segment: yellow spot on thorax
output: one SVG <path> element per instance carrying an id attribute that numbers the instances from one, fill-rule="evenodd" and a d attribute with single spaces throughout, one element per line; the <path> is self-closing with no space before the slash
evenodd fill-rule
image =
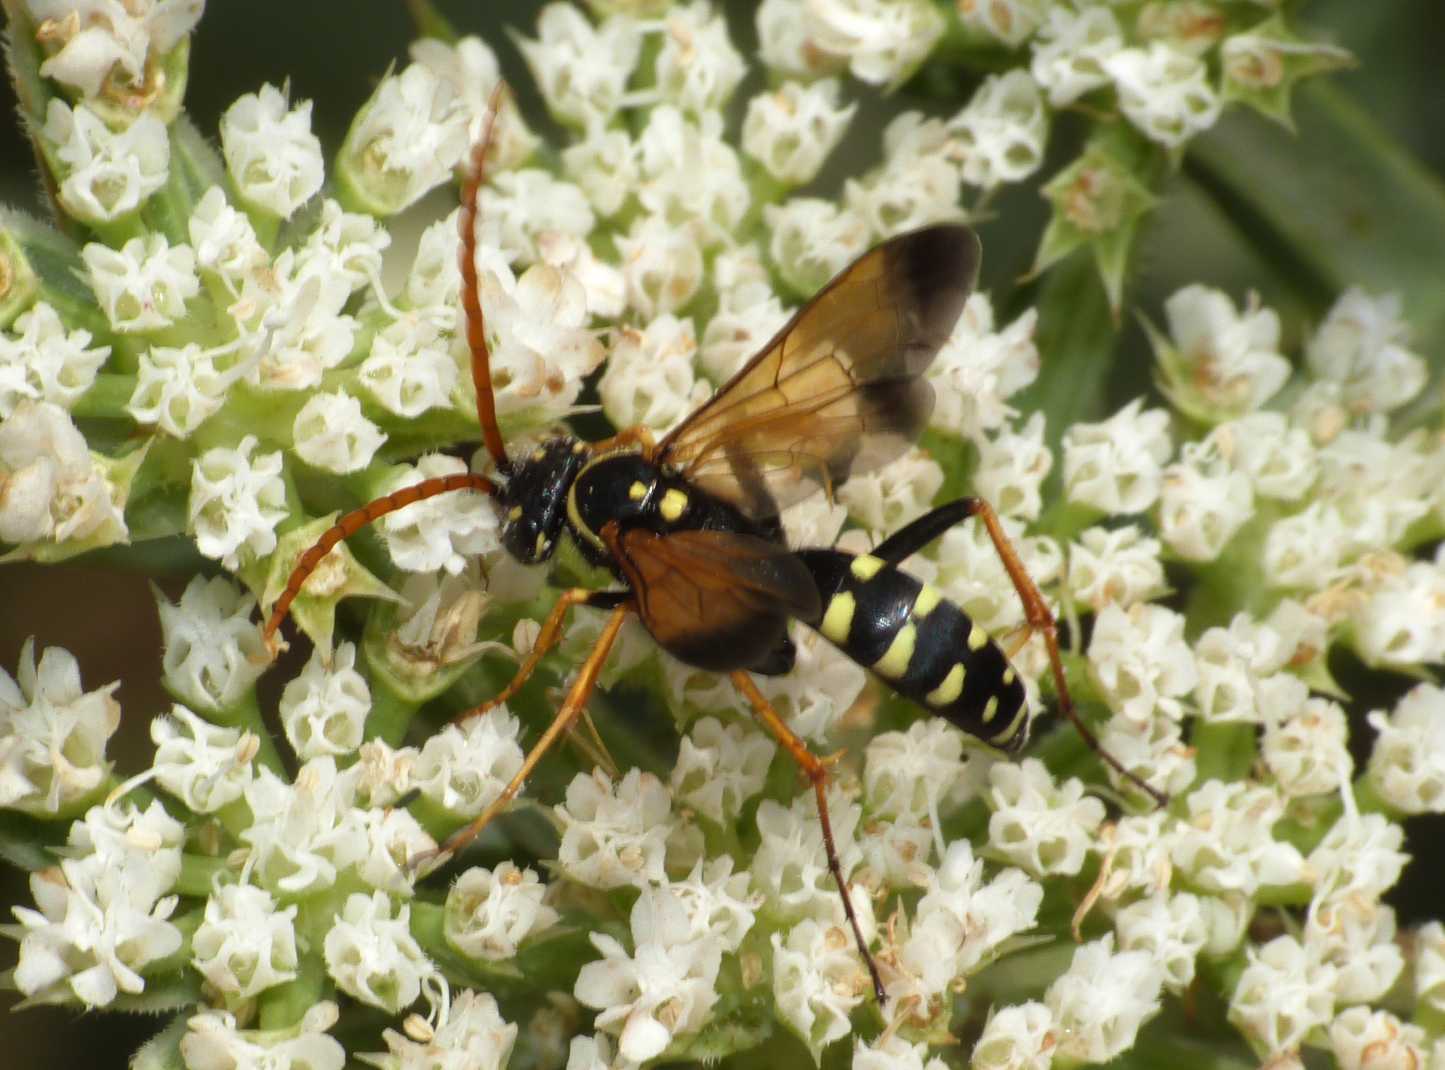
<path id="1" fill-rule="evenodd" d="M 819 629 L 823 636 L 836 644 L 843 645 L 848 637 L 856 607 L 854 595 L 850 592 L 845 591 L 834 596 L 829 603 Z"/>
<path id="2" fill-rule="evenodd" d="M 640 502 L 645 498 L 648 492 L 648 487 L 642 481 L 635 481 L 629 486 L 628 493 L 629 499 L 635 502 Z"/>
<path id="3" fill-rule="evenodd" d="M 917 634 L 916 626 L 911 622 L 906 624 L 898 631 L 888 649 L 871 668 L 881 676 L 888 679 L 899 679 L 904 675 L 912 658 L 915 647 Z"/>
<path id="4" fill-rule="evenodd" d="M 965 678 L 965 668 L 960 662 L 955 664 L 939 685 L 925 696 L 925 700 L 930 706 L 939 707 L 949 705 L 961 695 Z"/>
<path id="5" fill-rule="evenodd" d="M 864 554 L 856 557 L 852 562 L 850 567 L 853 577 L 860 582 L 869 582 L 885 565 L 884 561 L 872 555 Z"/>
<path id="6" fill-rule="evenodd" d="M 508 519 L 512 521 L 520 520 L 523 515 L 523 508 L 519 505 L 511 507 L 508 514 Z"/>
<path id="7" fill-rule="evenodd" d="M 989 638 L 987 632 L 976 624 L 973 624 L 967 639 L 967 644 L 970 650 L 976 652 L 980 650 L 987 645 Z"/>
<path id="8" fill-rule="evenodd" d="M 688 505 L 688 497 L 684 492 L 676 488 L 670 488 L 664 495 L 659 505 L 659 512 L 666 521 L 675 522 L 682 516 Z"/>

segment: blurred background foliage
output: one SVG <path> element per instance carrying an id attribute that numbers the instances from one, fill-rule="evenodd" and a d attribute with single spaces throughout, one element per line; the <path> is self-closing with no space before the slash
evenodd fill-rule
<path id="1" fill-rule="evenodd" d="M 1036 187 L 1077 154 L 1084 126 L 1066 116 L 1056 121 L 1039 181 L 1009 188 L 979 227 L 986 251 L 983 285 L 992 291 L 1002 320 L 1038 303 L 1045 371 L 1022 405 L 1047 409 L 1055 441 L 1066 411 L 1088 420 L 1151 388 L 1150 354 L 1135 312 L 1160 320 L 1163 297 L 1191 281 L 1223 288 L 1238 302 L 1251 289 L 1283 316 L 1286 352 L 1293 352 L 1339 291 L 1350 284 L 1401 294 L 1415 345 L 1433 368 L 1426 403 L 1438 409 L 1445 344 L 1445 82 L 1438 51 L 1445 34 L 1445 5 L 1438 0 L 1320 0 L 1286 3 L 1301 33 L 1348 48 L 1359 60 L 1357 68 L 1309 82 L 1294 95 L 1294 134 L 1242 108 L 1231 109 L 1215 129 L 1193 141 L 1141 234 L 1128 284 L 1124 317 L 1112 320 L 1088 255 L 1076 255 L 1033 282 L 1023 282 L 1048 213 Z M 345 3 L 212 0 L 193 42 L 187 108 L 200 129 L 213 137 L 219 115 L 236 97 L 265 83 L 289 82 L 291 98 L 314 100 L 314 128 L 329 152 L 338 148 L 351 117 L 389 66 L 404 64 L 413 29 L 403 0 L 351 0 Z M 123 772 L 146 765 L 148 718 L 171 703 L 159 685 L 159 633 L 149 579 L 175 597 L 187 577 L 157 577 L 89 564 L 83 558 L 64 566 L 0 567 L 0 664 L 13 674 L 24 638 L 65 646 L 78 656 L 87 688 L 120 678 L 124 725 L 111 750 Z M 0 1065 L 19 1068 L 120 1067 L 156 1025 L 151 1021 L 47 1007 L 3 1019 L 7 1044 Z M 496 49 L 529 118 L 544 135 L 550 127 L 505 27 L 531 33 L 539 3 L 436 0 L 460 32 L 482 34 Z M 868 104 L 815 189 L 825 196 L 847 175 L 876 161 L 882 121 L 904 107 L 951 115 L 963 100 L 938 96 L 938 86 L 954 83 L 925 73 L 888 100 Z M 1442 819 L 1409 821 L 1407 848 L 1417 859 L 1391 897 L 1403 924 L 1440 913 Z M 34 211 L 42 210 L 29 145 L 14 119 L 14 95 L 7 82 L 0 91 L 0 202 Z M 1334 665 L 1345 686 L 1379 690 L 1383 706 L 1409 683 Z M 0 915 L 30 898 L 23 874 L 0 868 Z M 737 44 L 747 53 L 753 40 L 752 3 L 729 3 Z M 755 72 L 735 96 L 731 130 L 763 77 Z M 14 964 L 14 944 L 5 942 L 0 968 Z M 427 220 L 446 207 L 433 201 L 419 207 Z M 0 992 L 0 1016 L 14 999 Z"/>

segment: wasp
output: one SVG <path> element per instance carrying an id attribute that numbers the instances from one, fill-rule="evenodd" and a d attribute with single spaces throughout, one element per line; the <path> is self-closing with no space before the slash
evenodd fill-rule
<path id="1" fill-rule="evenodd" d="M 333 545 L 375 520 L 417 501 L 461 489 L 487 494 L 499 514 L 501 543 L 522 564 L 542 565 L 566 538 L 617 581 L 610 589 L 569 588 L 559 597 L 513 679 L 493 698 L 457 719 L 483 714 L 514 696 L 562 636 L 570 610 L 584 606 L 609 613 L 599 638 L 578 670 L 551 724 L 498 798 L 435 852 L 444 859 L 468 843 L 513 800 L 543 755 L 581 716 L 622 626 L 633 613 L 662 648 L 686 664 L 729 676 L 762 724 L 792 757 L 813 786 L 829 867 L 880 1004 L 885 988 L 856 916 L 836 852 L 825 793 L 830 761 L 814 755 L 760 691 L 752 676 L 785 674 L 795 665 L 790 620 L 808 625 L 900 694 L 1008 755 L 1024 747 L 1031 727 L 1025 691 L 1004 647 L 938 591 L 901 570 L 902 561 L 969 516 L 983 522 L 1027 611 L 1018 644 L 1036 631 L 1045 639 L 1061 709 L 1105 760 L 1161 801 L 1161 796 L 1104 752 L 1072 710 L 1051 613 L 987 502 L 971 497 L 940 506 L 861 555 L 830 548 L 789 548 L 778 513 L 795 500 L 886 464 L 918 437 L 928 421 L 935 395 L 924 373 L 951 334 L 977 279 L 981 252 L 977 236 L 965 225 L 935 225 L 890 238 L 845 268 L 705 403 L 658 441 L 642 426 L 593 443 L 559 432 L 521 459 L 510 456 L 497 422 L 475 261 L 477 205 L 490 129 L 474 147 L 459 214 L 461 291 L 482 439 L 495 467 L 494 478 L 471 472 L 426 480 L 345 514 L 300 557 L 264 628 L 269 645 L 307 577 Z"/>

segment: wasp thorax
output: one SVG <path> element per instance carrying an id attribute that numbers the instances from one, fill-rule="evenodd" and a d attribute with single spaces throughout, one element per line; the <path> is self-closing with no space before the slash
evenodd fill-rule
<path id="1" fill-rule="evenodd" d="M 560 436 L 541 443 L 525 459 L 515 462 L 507 482 L 498 499 L 502 514 L 501 540 L 508 551 L 521 563 L 532 564 L 544 561 L 551 556 L 566 521 L 566 501 L 569 488 L 590 455 L 586 445 L 569 436 Z"/>

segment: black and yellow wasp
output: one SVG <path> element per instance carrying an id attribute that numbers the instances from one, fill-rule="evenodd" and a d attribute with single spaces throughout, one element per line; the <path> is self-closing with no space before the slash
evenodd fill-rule
<path id="1" fill-rule="evenodd" d="M 500 513 L 502 543 L 521 563 L 542 564 L 566 537 L 618 581 L 614 590 L 570 589 L 561 595 L 512 681 L 496 697 L 462 717 L 479 715 L 514 695 L 561 636 L 569 609 L 582 605 L 610 612 L 599 639 L 576 675 L 554 720 L 499 798 L 441 847 L 442 857 L 465 845 L 514 798 L 542 755 L 581 715 L 620 628 L 634 612 L 662 648 L 689 665 L 728 675 L 814 786 L 830 868 L 880 1002 L 884 988 L 857 921 L 834 846 L 825 794 L 827 767 L 783 721 L 750 676 L 786 674 L 795 664 L 789 620 L 810 626 L 901 694 L 1003 752 L 1016 753 L 1027 741 L 1029 722 L 1024 689 L 1001 647 L 953 603 L 897 566 L 968 515 L 984 522 L 1024 602 L 1029 630 L 1042 631 L 1048 644 L 1062 707 L 1071 715 L 1051 614 L 985 501 L 967 498 L 936 508 L 861 556 L 830 548 L 791 549 L 784 541 L 778 510 L 801 497 L 890 462 L 920 434 L 935 400 L 924 373 L 951 334 L 977 277 L 981 249 L 973 231 L 962 225 L 936 225 L 888 239 L 843 270 L 704 404 L 658 442 L 642 427 L 594 443 L 558 433 L 520 460 L 509 457 L 497 423 L 475 266 L 476 202 L 489 134 L 475 148 L 460 212 L 462 292 L 481 430 L 496 469 L 494 478 L 470 473 L 427 480 L 344 515 L 300 558 L 265 627 L 269 643 L 310 572 L 331 547 L 369 522 L 416 501 L 462 488 L 484 492 Z"/>

